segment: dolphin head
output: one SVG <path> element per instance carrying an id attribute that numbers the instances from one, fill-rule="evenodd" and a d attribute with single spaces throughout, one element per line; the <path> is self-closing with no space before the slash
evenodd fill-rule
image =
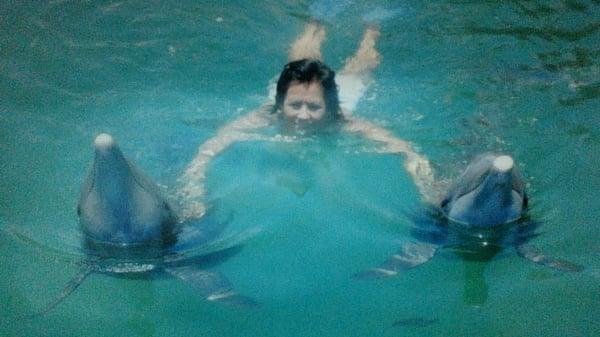
<path id="1" fill-rule="evenodd" d="M 443 213 L 449 220 L 471 227 L 493 227 L 518 220 L 522 215 L 527 205 L 527 197 L 524 190 L 524 183 L 515 166 L 513 159 L 507 155 L 484 154 L 474 160 L 454 183 L 440 205 Z"/>
<path id="2" fill-rule="evenodd" d="M 125 246 L 132 244 L 156 244 L 160 245 L 173 241 L 176 221 L 176 217 L 165 199 L 161 196 L 158 186 L 154 183 L 131 162 L 127 160 L 112 137 L 107 134 L 100 134 L 94 140 L 95 156 L 94 161 L 82 187 L 78 208 L 78 212 L 80 220 L 80 228 L 86 239 L 95 242 Z"/>

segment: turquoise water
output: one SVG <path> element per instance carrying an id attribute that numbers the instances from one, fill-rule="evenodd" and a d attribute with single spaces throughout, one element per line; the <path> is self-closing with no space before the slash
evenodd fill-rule
<path id="1" fill-rule="evenodd" d="M 71 2 L 67 1 L 0 3 L 0 267 L 0 336 L 10 336 L 600 336 L 600 297 L 599 266 L 600 132 L 600 2 L 594 0 L 484 2 L 480 1 L 390 2 L 317 1 L 209 2 L 179 1 Z M 374 153 L 374 145 L 354 137 L 307 139 L 294 143 L 251 142 L 234 146 L 217 158 L 208 172 L 208 198 L 233 215 L 227 233 L 259 227 L 263 230 L 247 241 L 239 253 L 211 269 L 225 274 L 238 290 L 262 303 L 256 309 L 234 309 L 207 302 L 177 279 L 121 278 L 94 273 L 75 292 L 46 316 L 23 320 L 53 298 L 78 270 L 75 264 L 79 239 L 75 209 L 81 182 L 92 157 L 91 141 L 100 131 L 114 134 L 124 152 L 172 194 L 176 179 L 200 145 L 226 123 L 259 107 L 267 98 L 267 86 L 286 61 L 287 47 L 313 16 L 321 19 L 329 34 L 322 53 L 334 70 L 355 50 L 367 21 L 377 21 L 382 34 L 378 44 L 383 60 L 354 114 L 382 125 L 412 144 L 432 161 L 438 180 L 454 178 L 473 156 L 484 151 L 506 151 L 515 157 L 529 185 L 531 217 L 543 223 L 535 244 L 547 254 L 585 265 L 583 273 L 560 273 L 522 260 L 509 248 L 487 262 L 469 261 L 445 250 L 428 263 L 395 278 L 373 281 L 353 281 L 352 274 L 376 265 L 395 252 L 399 242 L 410 240 L 410 213 L 421 210 L 419 193 L 403 170 L 401 157 Z M 10 233 L 25 233 L 27 240 Z"/>

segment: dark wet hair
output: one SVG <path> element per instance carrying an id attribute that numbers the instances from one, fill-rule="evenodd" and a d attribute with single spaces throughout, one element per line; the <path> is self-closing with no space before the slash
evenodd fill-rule
<path id="1" fill-rule="evenodd" d="M 307 84 L 313 81 L 317 81 L 322 84 L 325 103 L 325 109 L 327 113 L 327 118 L 331 120 L 337 120 L 341 117 L 339 100 L 337 86 L 335 80 L 335 72 L 319 60 L 311 59 L 300 59 L 302 60 L 293 61 L 285 65 L 277 83 L 277 87 L 275 100 L 275 104 L 272 111 L 274 113 L 281 110 L 288 90 L 292 81 L 296 81 Z"/>

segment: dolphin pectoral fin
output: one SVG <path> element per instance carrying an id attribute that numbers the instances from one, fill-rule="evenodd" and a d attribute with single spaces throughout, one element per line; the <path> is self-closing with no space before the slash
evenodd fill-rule
<path id="1" fill-rule="evenodd" d="M 369 279 L 376 279 L 387 278 L 395 276 L 399 273 L 396 271 L 378 267 L 379 268 L 374 268 L 356 273 L 353 276 L 354 279 L 360 279 L 358 280 Z"/>
<path id="2" fill-rule="evenodd" d="M 258 302 L 251 298 L 240 294 L 235 291 L 229 280 L 219 273 L 204 270 L 195 265 L 182 266 L 165 268 L 166 272 L 187 283 L 197 292 L 203 297 L 212 302 L 217 302 L 228 306 L 242 308 L 249 308 L 258 306 Z"/>
<path id="3" fill-rule="evenodd" d="M 414 268 L 423 264 L 431 260 L 437 251 L 438 247 L 439 246 L 427 243 L 408 243 L 401 246 L 400 250 L 389 258 L 382 264 L 378 267 L 354 274 L 354 278 L 359 279 L 365 279 L 388 278 L 398 275 L 402 271 Z"/>
<path id="4" fill-rule="evenodd" d="M 46 304 L 44 308 L 36 313 L 27 317 L 30 318 L 35 318 L 46 314 L 49 312 L 59 304 L 78 288 L 83 282 L 86 278 L 89 275 L 93 272 L 93 268 L 88 265 L 84 265 L 74 277 L 65 285 L 63 289 L 50 303 Z"/>
<path id="5" fill-rule="evenodd" d="M 535 247 L 531 245 L 522 244 L 516 247 L 517 254 L 521 257 L 526 259 L 539 265 L 545 266 L 559 271 L 570 272 L 580 272 L 584 270 L 584 267 L 575 263 L 568 261 L 560 259 L 555 259 L 547 256 L 543 254 L 540 250 Z"/>

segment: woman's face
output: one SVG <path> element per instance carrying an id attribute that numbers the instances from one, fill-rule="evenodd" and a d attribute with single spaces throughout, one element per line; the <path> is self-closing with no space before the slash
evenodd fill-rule
<path id="1" fill-rule="evenodd" d="M 326 109 L 322 86 L 320 82 L 316 81 L 312 81 L 308 83 L 303 83 L 296 81 L 292 81 L 287 91 L 283 104 L 282 112 L 287 119 L 298 124 L 309 124 L 322 121 L 326 113 Z"/>

